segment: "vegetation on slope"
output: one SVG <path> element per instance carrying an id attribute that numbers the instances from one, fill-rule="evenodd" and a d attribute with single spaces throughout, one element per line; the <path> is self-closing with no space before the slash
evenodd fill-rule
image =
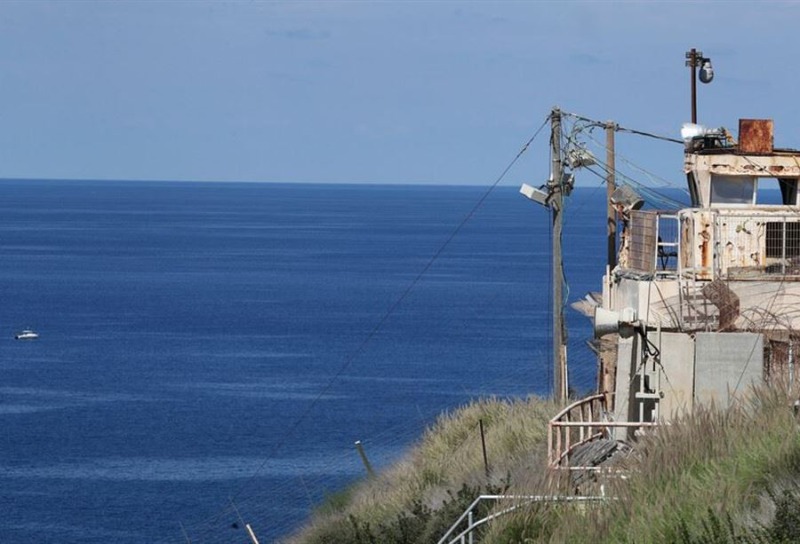
<path id="1" fill-rule="evenodd" d="M 375 478 L 363 481 L 330 500 L 317 511 L 308 527 L 290 541 L 295 543 L 324 544 L 393 543 L 436 542 L 479 493 L 499 493 L 505 489 L 509 480 L 519 479 L 528 474 L 542 474 L 545 463 L 547 422 L 557 408 L 555 404 L 535 397 L 515 400 L 484 399 L 475 401 L 451 413 L 444 413 L 402 460 Z M 479 430 L 479 421 L 483 422 L 490 473 L 486 476 Z"/>
<path id="2" fill-rule="evenodd" d="M 785 390 L 762 388 L 753 392 L 749 398 L 723 410 L 712 407 L 697 410 L 694 414 L 640 439 L 635 454 L 625 461 L 625 478 L 613 478 L 606 482 L 606 494 L 616 498 L 591 508 L 544 505 L 536 505 L 513 517 L 506 518 L 494 525 L 484 542 L 569 542 L 573 543 L 622 542 L 649 543 L 800 542 L 800 485 L 800 438 L 797 421 Z"/>
<path id="3" fill-rule="evenodd" d="M 635 453 L 623 460 L 625 476 L 603 479 L 603 490 L 610 499 L 593 503 L 521 503 L 515 513 L 497 519 L 475 540 L 486 543 L 591 542 L 675 542 L 687 544 L 735 542 L 779 543 L 800 541 L 800 432 L 786 392 L 764 388 L 726 409 L 707 408 L 639 439 Z M 480 400 L 440 418 L 403 460 L 376 478 L 359 483 L 320 509 L 309 526 L 291 541 L 298 543 L 435 543 L 478 494 L 504 491 L 516 495 L 573 494 L 576 483 L 549 476 L 545 468 L 547 420 L 558 411 L 554 404 L 534 397 L 524 400 Z M 488 455 L 492 471 L 486 478 L 477 426 L 482 418 L 486 431 Z M 600 481 L 579 486 L 582 493 L 598 494 Z"/>

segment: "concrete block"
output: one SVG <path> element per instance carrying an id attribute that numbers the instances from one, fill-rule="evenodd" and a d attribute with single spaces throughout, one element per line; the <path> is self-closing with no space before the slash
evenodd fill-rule
<path id="1" fill-rule="evenodd" d="M 746 332 L 741 333 L 697 333 L 695 339 L 695 404 L 705 404 L 713 401 L 719 406 L 724 407 L 729 405 L 734 396 L 744 394 L 752 384 L 763 382 L 763 334 Z"/>

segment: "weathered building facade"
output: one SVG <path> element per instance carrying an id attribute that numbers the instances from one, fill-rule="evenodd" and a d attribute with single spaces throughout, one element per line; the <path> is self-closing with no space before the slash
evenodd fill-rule
<path id="1" fill-rule="evenodd" d="M 739 143 L 723 132 L 708 133 L 686 140 L 684 163 L 691 205 L 676 212 L 645 211 L 627 192 L 616 203 L 622 225 L 617 264 L 604 275 L 601 301 L 595 311 L 595 332 L 601 341 L 598 394 L 576 403 L 551 423 L 551 465 L 575 465 L 571 458 L 581 445 L 609 433 L 617 440 L 628 438 L 641 428 L 667 421 L 701 403 L 713 402 L 722 407 L 754 383 L 773 380 L 794 380 L 800 325 L 800 204 L 797 185 L 800 178 L 800 151 L 773 149 L 773 122 L 764 120 L 740 120 Z M 606 427 L 581 424 L 606 419 Z"/>

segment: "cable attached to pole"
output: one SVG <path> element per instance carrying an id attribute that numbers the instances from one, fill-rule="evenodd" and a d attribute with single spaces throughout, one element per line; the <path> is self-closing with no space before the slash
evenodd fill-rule
<path id="1" fill-rule="evenodd" d="M 526 151 L 550 120 L 549 114 L 540 126 L 496 179 L 489 187 L 460 223 L 459 223 L 424 266 L 361 342 L 350 354 L 339 368 L 315 397 L 311 401 L 303 412 L 297 417 L 283 434 L 281 439 L 272 449 L 264 460 L 242 486 L 230 498 L 231 504 L 243 492 L 261 472 L 273 456 L 285 446 L 289 439 L 301 424 L 305 422 L 322 399 L 361 353 L 410 294 L 452 241 L 481 207 L 488 197 L 500 183 L 519 159 Z M 224 514 L 230 511 L 227 505 L 217 513 L 193 525 L 197 526 L 207 523 L 214 523 Z"/>

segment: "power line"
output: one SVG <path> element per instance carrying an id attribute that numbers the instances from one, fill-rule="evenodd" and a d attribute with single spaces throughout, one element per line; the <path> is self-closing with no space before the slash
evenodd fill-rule
<path id="1" fill-rule="evenodd" d="M 634 129 L 626 128 L 615 123 L 613 124 L 615 132 L 624 132 L 654 139 L 683 145 L 685 143 L 682 140 Z M 571 117 L 587 123 L 593 127 L 607 127 L 609 123 L 595 120 L 576 114 L 562 111 L 563 115 Z"/>
<path id="2" fill-rule="evenodd" d="M 549 114 L 536 131 L 525 143 L 508 165 L 488 188 L 469 212 L 456 227 L 400 295 L 378 321 L 358 346 L 350 354 L 326 384 L 312 400 L 305 409 L 289 426 L 279 442 L 272 448 L 269 454 L 242 486 L 230 496 L 230 501 L 237 499 L 241 494 L 263 470 L 274 455 L 283 448 L 300 425 L 305 422 L 321 400 L 362 352 L 406 299 L 453 240 L 483 205 L 486 200 L 524 153 L 546 125 L 550 118 Z M 221 516 L 231 511 L 230 506 L 226 505 L 215 514 L 193 525 L 194 527 L 217 522 Z"/>

